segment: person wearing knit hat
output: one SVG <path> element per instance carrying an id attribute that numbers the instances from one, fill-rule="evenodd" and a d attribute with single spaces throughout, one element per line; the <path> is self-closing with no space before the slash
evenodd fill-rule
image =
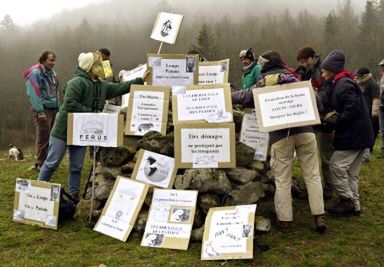
<path id="1" fill-rule="evenodd" d="M 362 91 L 368 107 L 370 117 L 373 129 L 374 137 L 374 141 L 376 140 L 380 128 L 379 124 L 380 102 L 380 89 L 379 85 L 373 77 L 370 71 L 367 67 L 361 67 L 354 71 L 355 81 L 359 84 L 361 91 Z M 369 162 L 371 157 L 371 153 L 373 150 L 373 145 L 372 147 L 365 149 L 364 156 L 363 155 L 364 162 Z"/>
<path id="2" fill-rule="evenodd" d="M 63 103 L 56 117 L 49 141 L 48 156 L 41 168 L 39 175 L 38 180 L 43 181 L 50 181 L 52 176 L 61 163 L 67 148 L 69 152 L 69 161 L 68 182 L 69 192 L 75 199 L 79 199 L 80 181 L 86 150 L 84 146 L 67 145 L 67 129 L 68 113 L 96 112 L 100 112 L 104 109 L 105 100 L 114 97 L 129 93 L 132 84 L 143 84 L 150 72 L 146 71 L 142 78 L 137 78 L 131 81 L 119 83 L 111 83 L 101 79 L 104 75 L 102 64 L 102 58 L 100 52 L 90 52 L 86 53 L 81 53 L 78 58 L 78 66 L 72 79 L 67 82 Z"/>
<path id="3" fill-rule="evenodd" d="M 321 65 L 323 77 L 332 83 L 332 88 L 330 94 L 330 104 L 333 111 L 327 114 L 324 119 L 324 126 L 329 129 L 334 131 L 334 138 L 333 143 L 335 150 L 331 157 L 329 165 L 333 184 L 339 199 L 327 210 L 333 214 L 345 215 L 360 215 L 361 211 L 361 206 L 359 196 L 359 174 L 365 148 L 370 148 L 373 144 L 373 131 L 369 116 L 369 111 L 363 95 L 358 85 L 353 79 L 353 74 L 349 71 L 344 69 L 345 57 L 343 53 L 339 50 L 334 50 L 328 54 Z"/>
<path id="4" fill-rule="evenodd" d="M 251 48 L 250 48 L 246 50 L 242 50 L 239 55 L 239 58 L 243 65 L 243 73 L 244 71 L 242 78 L 242 90 L 246 90 L 255 85 L 258 77 L 259 77 L 261 68 L 257 61 L 255 60 L 255 56 Z"/>

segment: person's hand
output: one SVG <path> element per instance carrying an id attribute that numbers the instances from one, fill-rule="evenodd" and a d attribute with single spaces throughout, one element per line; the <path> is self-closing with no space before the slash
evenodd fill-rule
<path id="1" fill-rule="evenodd" d="M 146 70 L 143 75 L 142 78 L 143 82 L 146 82 L 151 71 L 150 70 Z"/>

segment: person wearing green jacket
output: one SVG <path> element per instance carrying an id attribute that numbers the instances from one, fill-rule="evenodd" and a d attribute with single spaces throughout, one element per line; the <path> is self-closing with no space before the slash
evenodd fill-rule
<path id="1" fill-rule="evenodd" d="M 255 60 L 255 56 L 251 48 L 249 48 L 249 49 L 241 51 L 239 57 L 243 65 L 243 73 L 244 71 L 242 78 L 242 90 L 247 90 L 251 87 L 256 84 L 257 78 L 259 77 L 261 68 L 257 61 Z"/>
<path id="2" fill-rule="evenodd" d="M 137 78 L 131 81 L 120 83 L 110 83 L 102 79 L 104 76 L 104 71 L 102 65 L 102 58 L 100 52 L 91 52 L 87 53 L 81 53 L 78 58 L 79 64 L 72 79 L 66 84 L 63 103 L 56 117 L 49 141 L 48 156 L 41 168 L 38 179 L 40 181 L 49 181 L 61 162 L 68 147 L 69 154 L 69 165 L 68 180 L 69 192 L 75 199 L 79 199 L 80 181 L 86 150 L 86 146 L 67 145 L 66 139 L 67 137 L 67 125 L 68 113 L 95 112 L 102 112 L 105 102 L 105 100 L 128 93 L 132 84 L 143 84 L 148 76 L 149 71 L 145 72 L 142 78 Z"/>

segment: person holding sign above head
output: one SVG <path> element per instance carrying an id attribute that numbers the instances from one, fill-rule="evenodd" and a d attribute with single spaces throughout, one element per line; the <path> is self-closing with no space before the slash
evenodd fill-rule
<path id="1" fill-rule="evenodd" d="M 349 71 L 344 69 L 345 57 L 343 53 L 337 50 L 330 52 L 321 65 L 323 76 L 326 80 L 332 80 L 333 86 L 330 95 L 330 103 L 333 111 L 325 116 L 325 127 L 334 130 L 334 137 L 333 144 L 335 148 L 329 163 L 334 188 L 338 196 L 338 200 L 333 206 L 328 209 L 329 212 L 341 215 L 359 215 L 361 211 L 358 188 L 359 190 L 359 174 L 365 148 L 370 148 L 373 144 L 373 131 L 371 122 L 369 116 L 369 111 L 364 96 L 359 87 L 353 80 L 353 74 Z"/>
<path id="2" fill-rule="evenodd" d="M 274 200 L 277 217 L 277 224 L 281 232 L 286 233 L 292 231 L 293 215 L 291 193 L 293 163 L 295 150 L 300 163 L 301 169 L 306 186 L 308 194 L 310 208 L 315 220 L 315 230 L 323 234 L 327 227 L 326 219 L 324 213 L 324 208 L 323 193 L 318 161 L 316 137 L 311 126 L 298 127 L 273 131 L 269 132 L 271 148 L 271 168 L 275 176 L 276 191 Z M 295 82 L 298 81 L 286 67 L 277 51 L 267 51 L 260 56 L 258 60 L 261 66 L 261 73 L 255 87 L 271 86 Z M 249 89 L 248 91 L 241 91 L 232 93 L 232 104 L 239 104 L 254 105 L 252 93 Z"/>
<path id="3" fill-rule="evenodd" d="M 242 62 L 243 66 L 243 71 L 244 73 L 242 77 L 242 90 L 246 90 L 253 86 L 256 82 L 260 74 L 260 66 L 256 60 L 255 61 L 255 56 L 251 48 L 250 48 L 246 50 L 242 50 L 239 55 L 240 61 Z"/>
<path id="4" fill-rule="evenodd" d="M 86 151 L 86 147 L 81 146 L 67 145 L 67 125 L 68 113 L 95 112 L 102 112 L 106 99 L 114 97 L 128 93 L 132 84 L 143 84 L 148 77 L 149 71 L 145 72 L 142 78 L 138 78 L 134 80 L 121 83 L 110 83 L 104 80 L 104 70 L 102 64 L 102 58 L 100 52 L 90 52 L 88 53 L 81 53 L 78 58 L 79 64 L 72 79 L 66 84 L 63 104 L 55 120 L 49 141 L 48 156 L 41 169 L 38 180 L 43 181 L 50 181 L 52 176 L 60 164 L 68 146 L 69 156 L 69 167 L 68 178 L 69 192 L 73 197 L 78 199 L 80 188 L 80 181 L 83 164 Z"/>

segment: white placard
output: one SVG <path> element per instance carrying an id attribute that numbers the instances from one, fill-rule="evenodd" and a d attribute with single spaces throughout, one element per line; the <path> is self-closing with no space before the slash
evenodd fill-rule
<path id="1" fill-rule="evenodd" d="M 154 189 L 152 202 L 143 238 L 141 244 L 143 246 L 168 248 L 186 250 L 188 246 L 194 218 L 198 191 L 178 190 Z"/>
<path id="2" fill-rule="evenodd" d="M 114 105 L 110 104 L 105 104 L 104 106 L 103 113 L 119 113 L 121 109 L 121 106 Z"/>
<path id="3" fill-rule="evenodd" d="M 118 126 L 119 114 L 115 113 L 114 114 L 102 113 L 73 113 L 73 125 L 70 125 L 71 131 L 68 133 L 72 135 L 71 145 L 86 146 L 116 147 L 118 146 L 118 137 L 119 131 Z"/>
<path id="4" fill-rule="evenodd" d="M 259 127 L 257 121 L 255 110 L 251 110 L 253 112 L 244 114 L 242 124 L 239 141 L 255 149 L 255 155 L 254 159 L 256 160 L 265 161 L 267 157 L 269 142 L 269 132 L 260 132 Z"/>
<path id="5" fill-rule="evenodd" d="M 122 108 L 127 107 L 128 109 L 129 103 L 130 93 L 126 93 L 128 94 L 124 94 L 122 97 L 122 102 L 121 106 Z"/>
<path id="6" fill-rule="evenodd" d="M 183 15 L 176 14 L 170 13 L 160 12 L 157 17 L 151 36 L 151 38 L 157 40 L 161 42 L 165 42 L 170 44 L 174 44 L 176 40 L 183 18 Z"/>
<path id="7" fill-rule="evenodd" d="M 204 260 L 251 258 L 253 257 L 253 244 L 254 220 L 256 205 L 246 205 L 242 206 L 215 208 L 211 208 L 207 216 L 202 247 L 201 259 Z"/>
<path id="8" fill-rule="evenodd" d="M 147 69 L 147 64 L 143 64 L 136 68 L 131 70 L 127 71 L 124 70 L 120 71 L 119 76 L 121 81 L 124 82 L 133 80 L 137 78 L 141 78 Z M 128 107 L 129 96 L 130 94 L 128 93 L 123 95 L 122 96 L 122 108 L 124 107 Z"/>
<path id="9" fill-rule="evenodd" d="M 199 84 L 201 85 L 220 84 L 227 83 L 228 81 L 228 75 L 225 74 L 228 72 L 229 66 L 229 59 L 219 61 L 215 64 L 214 65 L 209 62 L 200 62 L 199 65 Z"/>

